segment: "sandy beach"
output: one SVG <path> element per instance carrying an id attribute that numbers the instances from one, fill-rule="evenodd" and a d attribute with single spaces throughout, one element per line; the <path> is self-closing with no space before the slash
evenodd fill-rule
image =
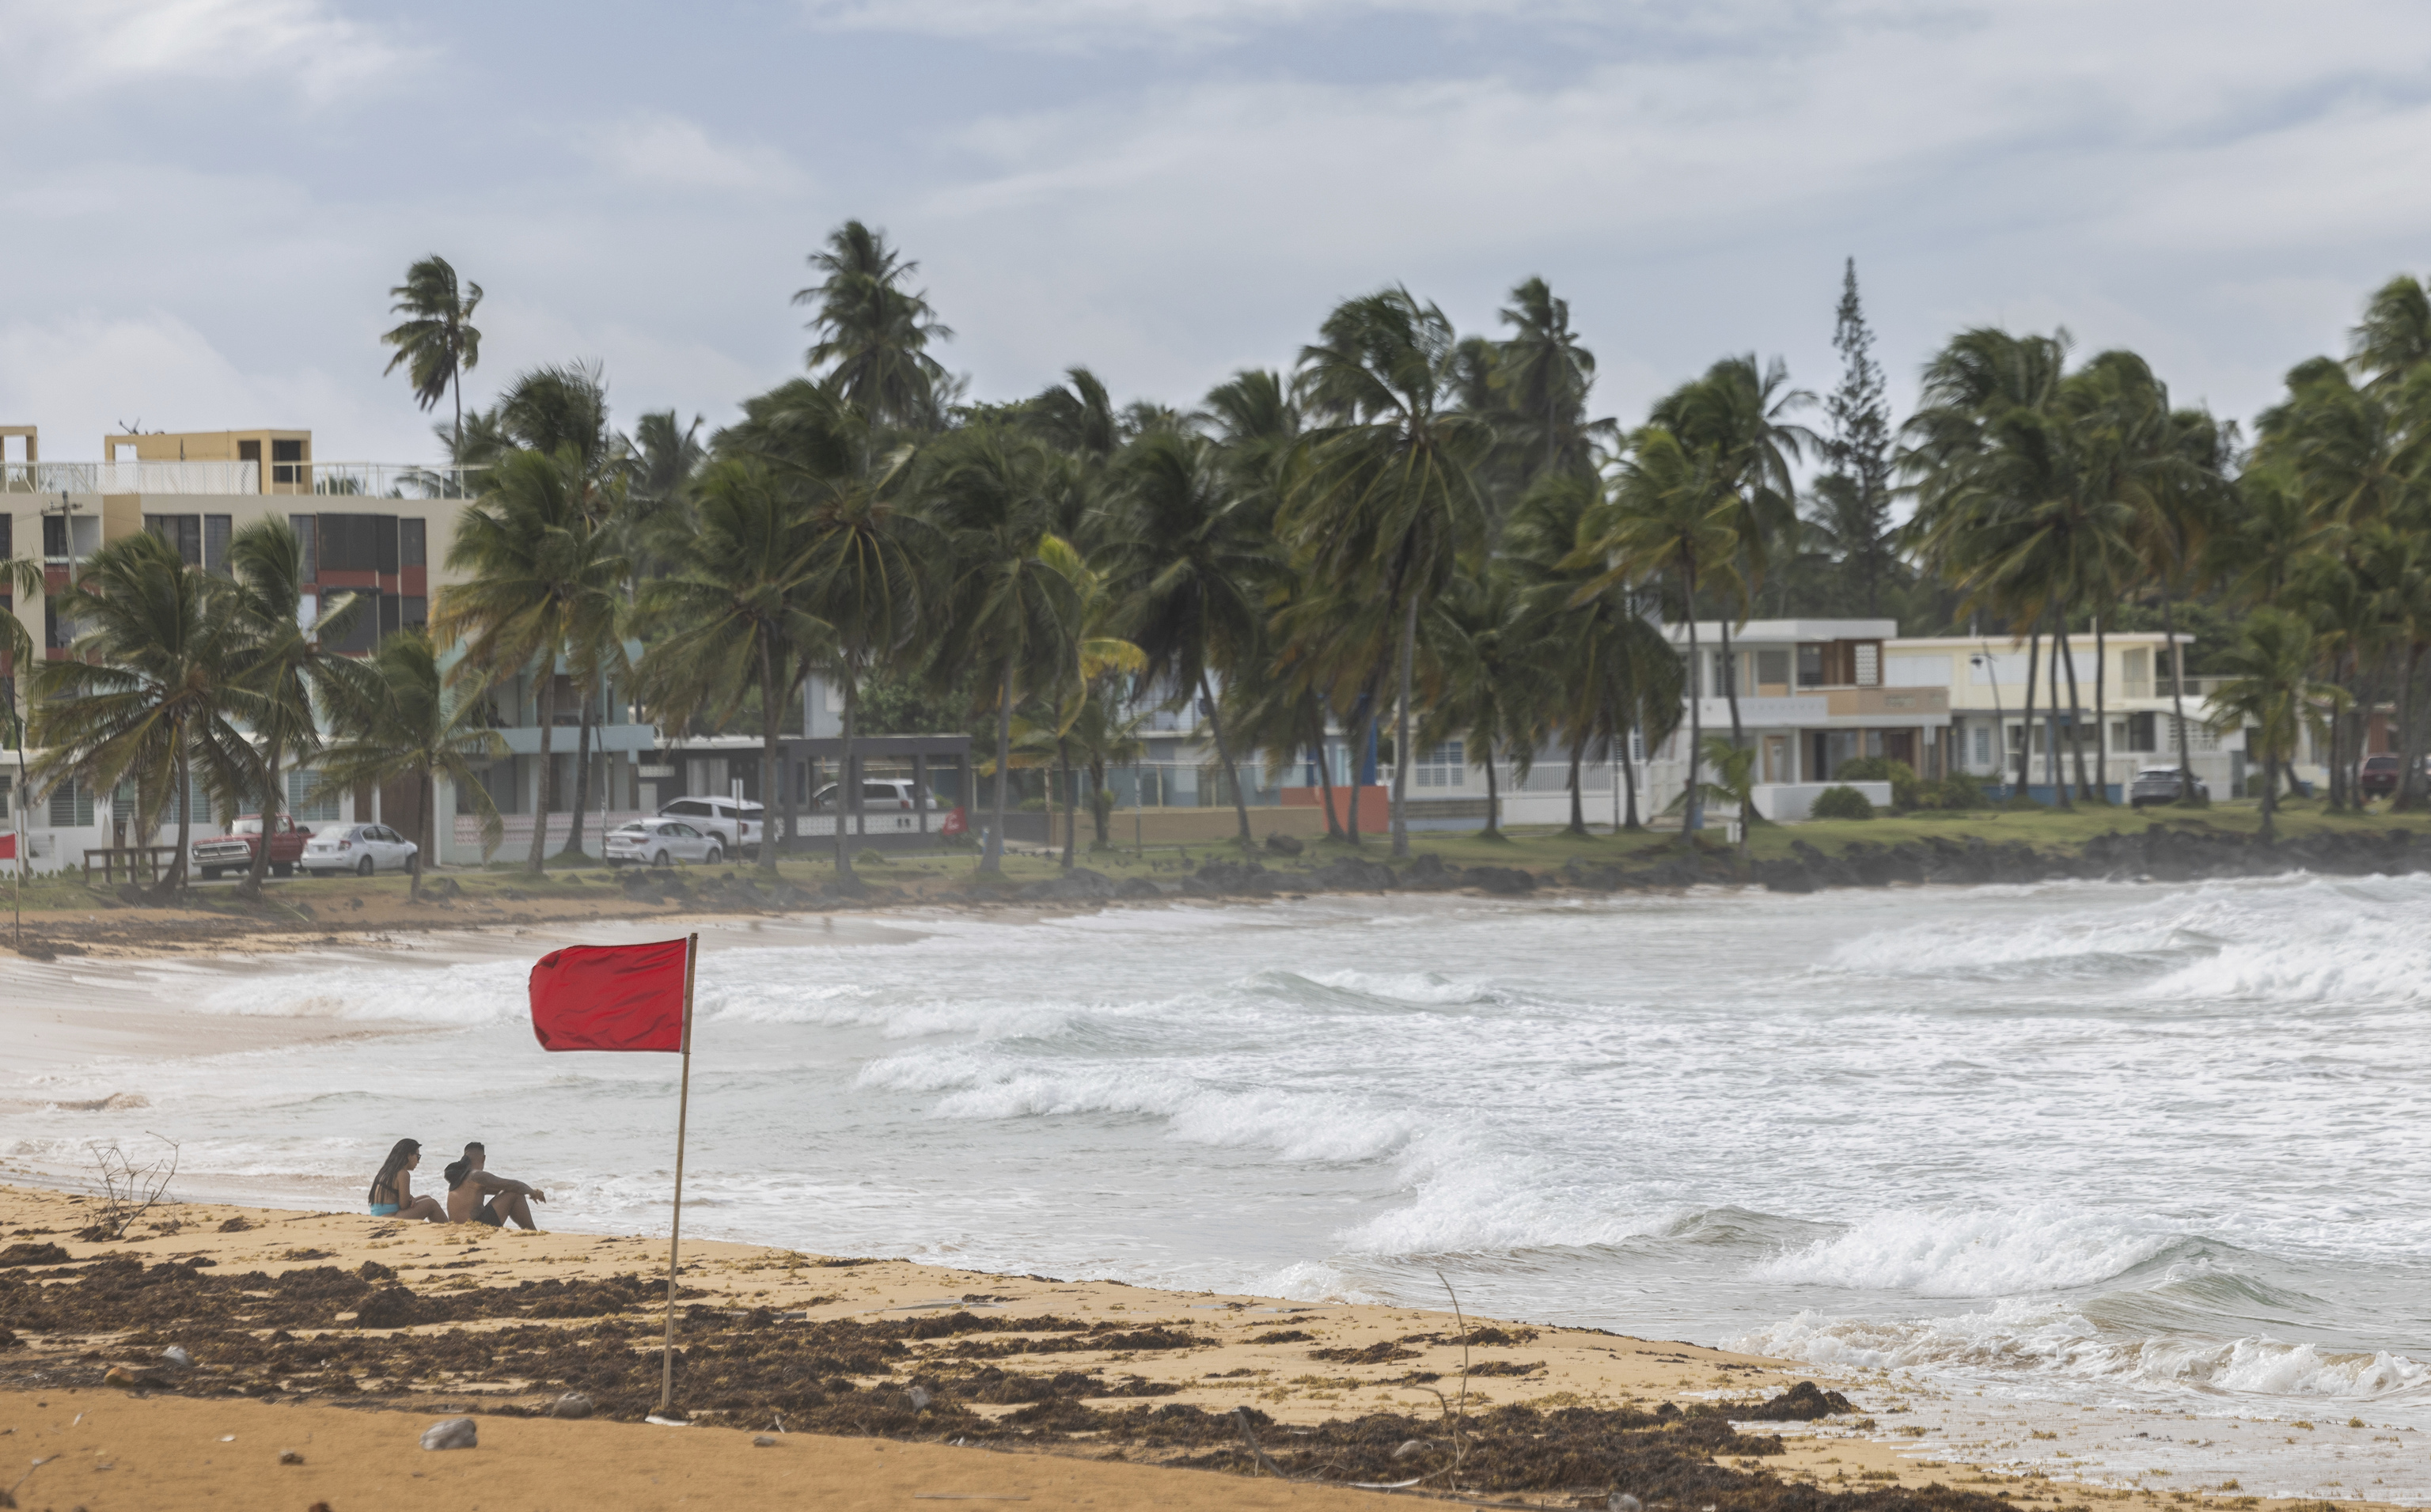
<path id="1" fill-rule="evenodd" d="M 1573 1507 L 1629 1492 L 1651 1506 L 2089 1505 L 2266 1504 L 2230 1486 L 2075 1479 L 2005 1456 L 1963 1460 L 1917 1384 L 1609 1334 L 1471 1319 L 1465 1336 L 1450 1310 L 1329 1304 L 994 1275 L 726 1243 L 686 1245 L 679 1304 L 679 1429 L 646 1422 L 659 1382 L 664 1239 L 399 1223 L 362 1216 L 176 1203 L 146 1212 L 123 1242 L 83 1239 L 101 1207 L 86 1196 L 0 1186 L 0 1435 L 16 1440 L 20 1507 L 161 1508 L 276 1504 L 407 1506 L 899 1505 L 914 1500 L 1024 1500 L 1037 1505 L 1334 1506 L 1383 1493 L 1339 1484 L 1412 1482 L 1395 1493 Z M 467 1453 L 421 1451 L 423 1428 L 470 1414 L 480 1446 Z M 1803 1410 L 1808 1380 L 1847 1397 L 1847 1409 L 1806 1420 L 1765 1416 Z M 589 1397 L 586 1421 L 546 1415 L 570 1389 Z M 1264 1462 L 1241 1431 L 1245 1407 Z"/>

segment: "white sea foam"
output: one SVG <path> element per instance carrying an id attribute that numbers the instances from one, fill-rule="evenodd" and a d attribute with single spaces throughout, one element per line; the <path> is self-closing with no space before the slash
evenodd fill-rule
<path id="1" fill-rule="evenodd" d="M 1932 1298 L 1982 1297 L 2095 1285 L 2155 1257 L 2185 1239 L 2185 1232 L 2054 1203 L 2011 1210 L 1944 1208 L 1882 1212 L 1858 1220 L 1843 1234 L 1759 1263 L 1752 1273 L 1770 1281 L 1910 1293 Z"/>

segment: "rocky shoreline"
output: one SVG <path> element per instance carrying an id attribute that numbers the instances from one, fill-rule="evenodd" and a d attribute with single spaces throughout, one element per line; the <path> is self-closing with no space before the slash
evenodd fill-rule
<path id="1" fill-rule="evenodd" d="M 2404 830 L 2367 833 L 2316 833 L 2270 845 L 2236 832 L 2174 828 L 2157 823 L 2135 832 L 2110 832 L 2074 849 L 2037 848 L 2027 842 L 1935 836 L 1886 845 L 1857 840 L 1834 855 L 1796 839 L 1789 857 L 1743 863 L 1729 849 L 1672 850 L 1647 866 L 1573 862 L 1543 874 L 1517 867 L 1450 865 L 1429 853 L 1400 867 L 1355 856 L 1302 865 L 1280 854 L 1275 861 L 1211 859 L 1172 884 L 1136 877 L 1118 882 L 1086 867 L 1010 892 L 1010 898 L 1030 903 L 1097 903 L 1181 898 L 1216 899 L 1299 897 L 1326 893 L 1478 893 L 1509 898 L 1555 889 L 1604 893 L 1670 890 L 1698 885 L 1759 885 L 1769 891 L 1799 894 L 1843 886 L 2020 884 L 2067 880 L 2167 882 L 2307 873 L 2335 876 L 2393 875 L 2431 870 L 2431 837 Z"/>

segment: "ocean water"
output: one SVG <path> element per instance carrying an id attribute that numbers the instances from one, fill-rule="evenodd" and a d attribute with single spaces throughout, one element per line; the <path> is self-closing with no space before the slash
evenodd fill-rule
<path id="1" fill-rule="evenodd" d="M 2157 1410 L 2431 1425 L 2431 881 L 2292 879 L 2162 887 L 2101 884 L 1600 899 L 1326 899 L 1253 908 L 1168 907 L 1036 921 L 940 916 L 713 930 L 700 966 L 685 1212 L 687 1232 L 967 1267 L 1316 1298 L 1439 1302 L 1442 1271 L 1472 1312 L 1729 1345 L 1853 1370 L 1886 1369 L 2014 1401 L 2134 1403 Z M 362 1035 L 293 1048 L 173 1060 L 115 1059 L 40 1077 L 0 1067 L 0 1155 L 72 1180 L 89 1139 L 177 1138 L 186 1194 L 352 1207 L 391 1140 L 425 1141 L 424 1186 L 465 1138 L 486 1139 L 493 1168 L 545 1186 L 551 1227 L 664 1231 L 676 1108 L 674 1056 L 544 1054 L 523 1015 L 529 961 L 567 938 L 536 932 L 241 963 L 59 967 L 42 988 L 139 995 L 197 1016 L 275 1015 L 359 1021 Z"/>

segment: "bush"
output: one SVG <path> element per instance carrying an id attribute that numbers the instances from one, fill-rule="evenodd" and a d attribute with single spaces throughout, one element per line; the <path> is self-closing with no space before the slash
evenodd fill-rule
<path id="1" fill-rule="evenodd" d="M 1978 810 L 1990 806 L 1991 800 L 1983 781 L 1964 774 L 1953 774 L 1936 784 L 1923 798 L 1926 806 L 1953 811 Z"/>
<path id="2" fill-rule="evenodd" d="M 1873 806 L 1864 794 L 1853 787 L 1844 784 L 1827 787 L 1816 797 L 1810 812 L 1811 817 L 1818 819 L 1871 819 L 1876 815 Z"/>
<path id="3" fill-rule="evenodd" d="M 854 859 L 857 865 L 881 866 L 888 865 L 889 859 L 888 854 L 875 848 L 864 848 L 857 853 Z"/>
<path id="4" fill-rule="evenodd" d="M 1894 808 L 1903 811 L 1917 807 L 1921 795 L 1921 784 L 1915 770 L 1906 763 L 1886 757 L 1863 757 L 1841 763 L 1835 775 L 1845 781 L 1886 781 L 1891 785 Z"/>

